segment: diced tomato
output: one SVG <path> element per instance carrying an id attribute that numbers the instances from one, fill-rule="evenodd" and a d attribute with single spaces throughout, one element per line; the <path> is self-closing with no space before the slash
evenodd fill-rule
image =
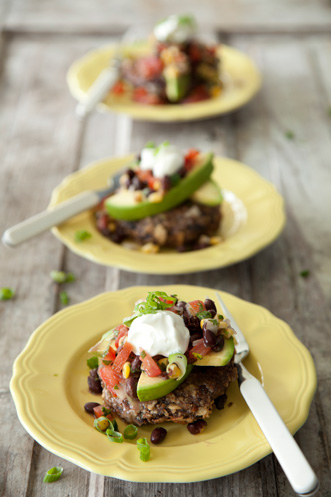
<path id="1" fill-rule="evenodd" d="M 186 170 L 190 170 L 192 168 L 195 163 L 197 158 L 200 154 L 200 151 L 196 149 L 189 149 L 185 156 L 185 162 L 184 166 Z"/>
<path id="2" fill-rule="evenodd" d="M 117 374 L 121 374 L 122 368 L 124 364 L 128 359 L 133 349 L 133 345 L 128 342 L 125 342 L 122 349 L 120 351 L 116 357 L 116 358 L 112 366 L 112 368 Z"/>
<path id="3" fill-rule="evenodd" d="M 161 75 L 164 66 L 162 60 L 158 57 L 154 55 L 143 57 L 144 58 L 137 59 L 136 64 L 136 69 L 138 74 L 145 80 L 149 80 L 154 79 Z"/>
<path id="4" fill-rule="evenodd" d="M 93 408 L 93 411 L 96 418 L 98 418 L 102 416 L 104 416 L 104 414 L 103 410 L 104 406 L 100 405 Z M 110 420 L 113 420 L 114 418 L 113 414 L 110 413 L 105 416 Z"/>
<path id="5" fill-rule="evenodd" d="M 204 311 L 206 311 L 206 309 L 203 301 L 199 300 L 196 300 L 188 302 L 189 313 L 194 316 L 198 313 Z"/>
<path id="6" fill-rule="evenodd" d="M 148 93 L 146 89 L 143 87 L 138 87 L 134 89 L 132 97 L 134 101 L 141 103 L 143 103 L 149 105 L 156 105 L 161 104 L 163 103 L 161 98 L 157 95 L 152 93 Z"/>
<path id="7" fill-rule="evenodd" d="M 154 377 L 160 375 L 162 372 L 158 365 L 150 355 L 144 351 L 143 351 L 140 356 L 140 360 L 142 361 L 142 369 L 149 375 L 147 376 Z"/>
<path id="8" fill-rule="evenodd" d="M 115 342 L 115 347 L 118 348 L 119 346 L 119 341 L 122 337 L 127 335 L 128 333 L 129 328 L 125 325 L 118 325 L 115 329 L 115 330 L 119 331 L 118 335 Z"/>
<path id="9" fill-rule="evenodd" d="M 111 93 L 118 95 L 124 93 L 125 91 L 125 87 L 123 81 L 119 81 L 114 84 L 114 85 L 111 89 Z"/>
<path id="10" fill-rule="evenodd" d="M 202 338 L 189 352 L 188 356 L 189 358 L 189 362 L 199 360 L 198 357 L 207 355 L 211 350 L 211 347 L 206 347 Z"/>
<path id="11" fill-rule="evenodd" d="M 111 362 L 111 363 L 115 361 L 116 355 L 114 350 L 110 345 L 108 352 L 102 359 L 104 362 L 105 364 L 105 360 L 107 365 L 107 362 Z"/>
<path id="12" fill-rule="evenodd" d="M 104 383 L 109 391 L 116 397 L 116 393 L 114 389 L 114 387 L 118 385 L 120 379 L 116 372 L 113 369 L 111 365 L 107 366 L 100 367 L 98 373 Z"/>

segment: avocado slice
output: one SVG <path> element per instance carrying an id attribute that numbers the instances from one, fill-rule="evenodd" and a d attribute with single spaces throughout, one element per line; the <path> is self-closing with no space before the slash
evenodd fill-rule
<path id="1" fill-rule="evenodd" d="M 232 337 L 224 340 L 224 345 L 223 349 L 219 352 L 212 352 L 212 351 L 201 359 L 199 359 L 193 364 L 196 366 L 225 366 L 231 359 L 234 353 L 234 341 Z"/>
<path id="2" fill-rule="evenodd" d="M 213 153 L 201 156 L 201 158 L 189 173 L 175 186 L 168 191 L 160 202 L 151 202 L 147 200 L 142 202 L 138 202 L 135 196 L 137 192 L 129 190 L 122 190 L 106 199 L 105 206 L 109 215 L 116 219 L 120 219 L 130 221 L 141 219 L 150 216 L 169 210 L 178 205 L 191 196 L 211 175 L 213 168 Z"/>
<path id="3" fill-rule="evenodd" d="M 184 375 L 180 380 L 172 379 L 167 379 L 160 377 L 150 377 L 144 372 L 141 373 L 138 383 L 137 388 L 137 393 L 138 397 L 141 402 L 153 400 L 157 399 L 166 395 L 171 392 L 179 386 L 187 377 L 190 373 L 193 367 L 192 364 L 189 364 Z"/>
<path id="4" fill-rule="evenodd" d="M 104 334 L 99 342 L 90 348 L 88 352 L 92 352 L 96 355 L 102 357 L 103 354 L 108 351 L 108 350 L 111 344 L 115 351 L 115 343 L 116 337 L 115 328 L 114 328 L 105 333 Z"/>
<path id="5" fill-rule="evenodd" d="M 169 101 L 175 103 L 179 101 L 185 97 L 189 89 L 190 83 L 190 77 L 188 74 L 174 75 L 168 76 L 164 73 L 166 86 L 165 89 L 166 95 Z"/>
<path id="6" fill-rule="evenodd" d="M 210 179 L 204 183 L 199 189 L 195 191 L 191 197 L 191 200 L 195 202 L 210 206 L 216 206 L 222 203 L 223 198 L 221 190 L 216 182 Z"/>

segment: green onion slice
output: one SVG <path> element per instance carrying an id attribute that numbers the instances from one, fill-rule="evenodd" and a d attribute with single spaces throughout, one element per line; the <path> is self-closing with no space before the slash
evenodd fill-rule
<path id="1" fill-rule="evenodd" d="M 88 239 L 92 237 L 92 234 L 89 232 L 85 230 L 77 230 L 75 234 L 75 241 L 77 242 L 81 242 Z"/>
<path id="2" fill-rule="evenodd" d="M 87 360 L 87 364 L 90 369 L 94 369 L 97 368 L 99 363 L 98 358 L 97 356 L 94 356 L 88 359 Z"/>
<path id="3" fill-rule="evenodd" d="M 62 290 L 59 294 L 60 300 L 63 305 L 68 305 L 70 300 L 69 296 L 68 296 L 67 292 L 63 291 Z"/>
<path id="4" fill-rule="evenodd" d="M 131 424 L 125 428 L 123 433 L 125 439 L 129 439 L 132 440 L 136 438 L 138 432 L 138 428 L 135 425 Z"/>
<path id="5" fill-rule="evenodd" d="M 110 428 L 109 428 L 106 430 L 106 434 L 109 441 L 117 443 L 123 443 L 123 436 L 120 432 L 113 430 Z"/>
<path id="6" fill-rule="evenodd" d="M 9 300 L 13 298 L 15 294 L 15 292 L 13 289 L 4 287 L 6 288 L 0 288 L 0 300 Z"/>
<path id="7" fill-rule="evenodd" d="M 94 419 L 94 427 L 101 433 L 105 434 L 105 430 L 101 430 L 98 423 L 101 421 L 106 421 L 108 422 L 108 426 L 107 429 L 109 429 L 109 428 L 113 430 L 113 426 L 111 422 L 108 418 L 104 416 L 100 416 L 99 418 Z"/>
<path id="8" fill-rule="evenodd" d="M 48 483 L 50 483 L 58 480 L 61 476 L 63 472 L 63 468 L 61 467 L 54 467 L 50 469 L 49 469 L 45 475 L 43 481 L 43 482 Z"/>
<path id="9" fill-rule="evenodd" d="M 140 453 L 140 458 L 143 462 L 147 462 L 150 458 L 150 447 L 148 443 L 146 438 L 139 438 L 137 441 L 137 448 L 139 449 Z"/>

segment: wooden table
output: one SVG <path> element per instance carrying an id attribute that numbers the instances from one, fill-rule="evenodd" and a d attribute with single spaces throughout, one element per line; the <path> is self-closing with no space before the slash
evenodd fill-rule
<path id="1" fill-rule="evenodd" d="M 300 340 L 309 348 L 315 361 L 319 384 L 307 421 L 295 437 L 321 480 L 320 496 L 330 496 L 331 382 L 330 356 L 331 242 L 330 216 L 331 210 L 331 37 L 331 11 L 328 2 L 291 1 L 265 2 L 226 1 L 221 4 L 211 0 L 200 3 L 195 12 L 201 21 L 218 31 L 221 40 L 248 53 L 257 63 L 263 75 L 263 89 L 251 103 L 235 113 L 200 123 L 178 124 L 157 124 L 133 122 L 126 116 L 94 114 L 81 123 L 74 116 L 75 103 L 65 86 L 65 74 L 72 61 L 90 49 L 115 39 L 130 23 L 156 19 L 177 10 L 177 2 L 115 1 L 53 2 L 4 0 L 0 6 L 1 49 L 0 138 L 1 175 L 0 179 L 1 231 L 47 207 L 52 189 L 66 176 L 93 160 L 137 150 L 150 139 L 170 141 L 185 148 L 195 145 L 246 163 L 275 185 L 286 201 L 287 223 L 284 232 L 272 245 L 248 260 L 224 269 L 176 276 L 148 276 L 95 265 L 71 253 L 48 232 L 14 250 L 0 246 L 0 287 L 13 287 L 17 293 L 14 300 L 0 303 L 1 326 L 0 445 L 0 497 L 67 496 L 73 497 L 130 496 L 206 496 L 287 497 L 293 493 L 275 457 L 271 455 L 241 472 L 211 481 L 189 484 L 136 484 L 94 475 L 50 453 L 33 440 L 19 424 L 9 390 L 12 364 L 34 329 L 60 308 L 58 289 L 48 276 L 52 269 L 72 271 L 78 278 L 68 289 L 73 305 L 106 290 L 114 290 L 133 285 L 181 283 L 211 286 L 264 306 L 291 326 Z M 64 466 L 64 475 L 55 485 L 42 484 L 45 472 L 54 465 Z M 180 11 L 193 11 L 191 2 L 183 1 Z M 301 278 L 300 271 L 310 270 L 309 278 Z"/>

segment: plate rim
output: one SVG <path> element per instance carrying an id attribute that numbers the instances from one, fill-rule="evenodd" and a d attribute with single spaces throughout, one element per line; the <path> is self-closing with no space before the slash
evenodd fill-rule
<path id="1" fill-rule="evenodd" d="M 72 452 L 65 438 L 62 449 L 54 442 L 54 438 L 49 437 L 52 443 L 47 442 L 44 436 L 36 434 L 40 426 L 40 420 L 32 417 L 26 409 L 27 405 L 27 391 L 23 388 L 25 379 L 36 372 L 29 369 L 28 355 L 30 349 L 43 331 L 49 333 L 50 327 L 55 323 L 64 319 L 70 315 L 85 308 L 91 313 L 95 304 L 102 305 L 103 301 L 116 296 L 120 299 L 131 294 L 136 296 L 156 288 L 162 288 L 166 291 L 174 291 L 178 293 L 186 291 L 192 292 L 196 291 L 217 292 L 217 289 L 190 285 L 150 285 L 146 286 L 129 287 L 121 290 L 102 293 L 92 298 L 56 313 L 39 326 L 30 337 L 28 342 L 14 362 L 13 373 L 10 383 L 10 389 L 20 422 L 32 437 L 48 450 L 65 459 L 83 468 L 96 473 L 128 481 L 145 482 L 190 482 L 201 481 L 227 475 L 241 470 L 250 466 L 271 452 L 271 448 L 264 438 L 256 437 L 255 444 L 250 444 L 246 453 L 242 454 L 238 464 L 234 464 L 231 459 L 221 472 L 216 464 L 211 467 L 204 468 L 203 473 L 199 475 L 195 472 L 193 476 L 187 469 L 178 471 L 173 470 L 171 477 L 150 476 L 150 472 L 155 470 L 155 463 L 140 466 L 134 465 L 136 472 L 134 478 L 128 475 L 132 469 L 128 460 L 118 469 L 117 475 L 103 470 L 104 466 L 97 462 L 93 464 L 92 460 Z M 310 352 L 296 336 L 288 324 L 276 317 L 264 307 L 246 301 L 226 292 L 219 291 L 230 308 L 239 302 L 241 306 L 249 307 L 255 311 L 261 313 L 264 317 L 280 326 L 283 333 L 292 345 L 292 350 L 304 364 L 305 382 L 299 397 L 294 399 L 290 419 L 284 419 L 292 434 L 296 432 L 307 419 L 310 407 L 316 388 L 317 379 L 315 367 Z M 256 426 L 259 433 L 259 429 L 254 419 L 249 413 L 243 422 L 248 424 L 249 428 Z M 203 441 L 189 447 L 204 447 Z M 162 473 L 163 464 L 159 462 L 156 466 Z M 174 447 L 165 447 L 171 451 Z"/>

